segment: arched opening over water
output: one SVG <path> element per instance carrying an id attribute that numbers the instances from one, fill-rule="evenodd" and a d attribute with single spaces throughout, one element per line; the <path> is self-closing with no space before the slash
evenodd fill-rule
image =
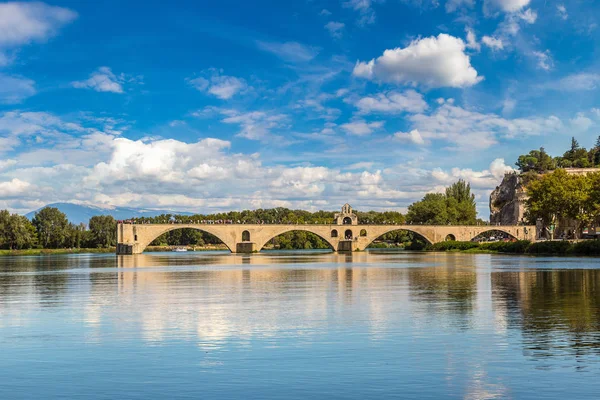
<path id="1" fill-rule="evenodd" d="M 490 230 L 480 233 L 476 236 L 471 239 L 471 241 L 476 242 L 512 241 L 516 241 L 517 239 L 516 237 L 505 231 L 496 229 L 490 229 Z M 517 235 L 519 233 L 520 227 L 517 231 Z"/>
<path id="2" fill-rule="evenodd" d="M 148 247 L 164 247 L 167 251 L 172 247 L 183 247 L 193 249 L 198 247 L 214 249 L 215 250 L 231 250 L 220 238 L 212 234 L 202 230 L 194 228 L 180 228 L 175 225 L 173 228 L 161 234 L 150 242 L 143 251 L 148 251 Z"/>
<path id="3" fill-rule="evenodd" d="M 415 250 L 421 250 L 427 246 L 427 245 L 432 243 L 432 241 L 420 234 L 416 232 L 404 229 L 393 229 L 375 238 L 367 247 L 367 249 L 379 249 L 383 248 Z"/>
<path id="4" fill-rule="evenodd" d="M 325 238 L 312 232 L 301 230 L 289 230 L 270 239 L 259 249 L 260 251 L 267 250 L 335 250 L 329 241 Z"/>

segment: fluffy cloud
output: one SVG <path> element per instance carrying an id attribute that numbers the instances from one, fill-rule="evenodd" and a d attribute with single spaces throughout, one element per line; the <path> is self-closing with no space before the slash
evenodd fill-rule
<path id="1" fill-rule="evenodd" d="M 189 79 L 188 83 L 200 91 L 209 93 L 220 99 L 225 100 L 229 99 L 239 93 L 248 89 L 248 86 L 245 80 L 241 78 L 237 78 L 232 76 L 222 75 L 222 71 L 212 69 L 207 72 L 211 75 L 206 77 L 200 77 L 193 79 Z"/>
<path id="2" fill-rule="evenodd" d="M 412 42 L 405 48 L 398 48 L 384 51 L 383 55 L 368 62 L 357 62 L 354 68 L 353 74 L 358 77 L 384 82 L 389 82 L 415 85 L 419 84 L 428 87 L 467 87 L 475 85 L 483 79 L 470 64 L 470 58 L 465 52 L 466 45 L 461 39 L 445 34 L 441 34 L 436 37 L 430 37 L 416 40 Z"/>
<path id="3" fill-rule="evenodd" d="M 407 133 L 402 132 L 398 132 L 394 134 L 394 138 L 398 140 L 412 143 L 418 145 L 423 145 L 426 143 L 417 129 L 415 129 Z"/>
<path id="4" fill-rule="evenodd" d="M 511 167 L 506 165 L 504 159 L 498 158 L 491 162 L 491 163 L 487 170 L 479 171 L 475 171 L 471 169 L 452 168 L 450 172 L 437 168 L 431 172 L 431 177 L 444 185 L 448 185 L 460 179 L 463 179 L 471 183 L 472 188 L 485 189 L 489 189 L 500 183 L 505 174 L 515 170 Z"/>
<path id="5" fill-rule="evenodd" d="M 413 90 L 408 90 L 403 93 L 394 91 L 386 93 L 381 93 L 374 96 L 363 97 L 356 102 L 355 106 L 359 109 L 361 113 L 387 113 L 394 114 L 406 112 L 413 113 L 417 113 L 425 111 L 428 107 L 428 106 L 422 95 Z"/>
<path id="6" fill-rule="evenodd" d="M 78 81 L 72 82 L 72 86 L 76 88 L 90 89 L 101 92 L 124 93 L 122 85 L 124 83 L 125 79 L 124 75 L 116 76 L 109 67 L 104 66 L 92 73 L 88 79 L 83 81 Z"/>
<path id="7" fill-rule="evenodd" d="M 19 103 L 36 93 L 35 85 L 34 81 L 26 78 L 10 76 L 0 73 L 0 103 L 9 104 Z"/>
<path id="8" fill-rule="evenodd" d="M 360 136 L 368 135 L 379 129 L 383 127 L 384 123 L 385 122 L 379 121 L 368 123 L 363 120 L 357 120 L 352 122 L 346 123 L 341 125 L 341 128 L 345 130 L 348 134 Z"/>
<path id="9" fill-rule="evenodd" d="M 484 6 L 494 9 L 499 9 L 505 12 L 510 12 L 508 13 L 516 12 L 528 6 L 531 0 L 485 0 Z"/>
<path id="10" fill-rule="evenodd" d="M 61 27 L 77 18 L 77 13 L 66 8 L 52 6 L 39 2 L 10 2 L 6 3 L 0 3 L 0 48 L 14 47 L 30 43 L 35 41 L 42 42 L 55 35 Z"/>
<path id="11" fill-rule="evenodd" d="M 341 38 L 343 33 L 343 30 L 345 26 L 345 24 L 340 22 L 330 21 L 325 26 L 325 27 L 329 32 L 332 37 L 337 38 Z"/>
<path id="12" fill-rule="evenodd" d="M 21 180 L 17 178 L 15 178 L 10 181 L 4 182 L 0 182 L 0 199 L 4 199 L 19 196 L 25 193 L 31 189 L 31 184 L 27 182 Z"/>
<path id="13" fill-rule="evenodd" d="M 487 148 L 496 143 L 498 138 L 513 138 L 521 136 L 537 135 L 559 133 L 563 127 L 561 120 L 554 116 L 543 118 L 538 117 L 509 119 L 503 118 L 495 114 L 486 114 L 468 110 L 454 105 L 449 102 L 445 102 L 429 115 L 419 114 L 408 117 L 414 128 L 418 130 L 424 139 L 443 140 L 451 143 L 460 148 L 480 149 Z"/>
<path id="14" fill-rule="evenodd" d="M 482 43 L 484 44 L 493 50 L 501 50 L 504 48 L 504 44 L 501 38 L 492 37 L 488 36 L 483 36 L 482 39 Z"/>

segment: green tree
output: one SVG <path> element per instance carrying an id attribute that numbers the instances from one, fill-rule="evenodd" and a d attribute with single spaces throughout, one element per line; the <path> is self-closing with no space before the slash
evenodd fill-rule
<path id="1" fill-rule="evenodd" d="M 412 224 L 429 224 L 440 225 L 445 224 L 468 225 L 473 225 L 477 223 L 477 215 L 475 197 L 471 192 L 470 184 L 461 179 L 447 188 L 444 194 L 434 193 L 426 194 L 423 199 L 410 205 L 405 219 Z"/>
<path id="2" fill-rule="evenodd" d="M 437 193 L 429 193 L 424 196 L 422 200 L 411 204 L 408 208 L 408 212 L 406 216 L 407 221 L 412 224 L 428 224 L 441 225 L 449 223 L 449 219 L 445 194 Z"/>
<path id="3" fill-rule="evenodd" d="M 66 217 L 66 215 L 56 208 L 52 207 L 46 207 L 36 213 L 32 220 L 37 232 L 39 243 L 44 248 L 60 248 L 64 246 L 67 240 L 69 233 L 69 223 Z"/>
<path id="4" fill-rule="evenodd" d="M 116 221 L 112 216 L 108 215 L 103 216 L 94 216 L 89 220 L 90 242 L 91 246 L 105 248 L 116 246 Z"/>
<path id="5" fill-rule="evenodd" d="M 31 222 L 24 216 L 14 214 L 9 217 L 6 235 L 8 248 L 15 250 L 22 249 L 29 249 L 34 247 L 37 243 L 37 236 L 35 228 Z"/>

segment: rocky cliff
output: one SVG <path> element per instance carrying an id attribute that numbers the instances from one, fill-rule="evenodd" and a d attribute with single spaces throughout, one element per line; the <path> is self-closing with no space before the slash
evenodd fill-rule
<path id="1" fill-rule="evenodd" d="M 491 193 L 489 205 L 490 207 L 490 223 L 494 224 L 509 225 L 517 224 L 523 219 L 525 210 L 525 203 L 527 198 L 521 177 L 516 173 L 507 173 L 504 177 L 500 185 Z"/>

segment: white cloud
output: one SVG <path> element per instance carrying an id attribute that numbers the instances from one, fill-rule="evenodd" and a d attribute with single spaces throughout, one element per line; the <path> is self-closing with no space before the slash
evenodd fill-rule
<path id="1" fill-rule="evenodd" d="M 501 50 L 504 48 L 504 44 L 501 38 L 492 37 L 488 36 L 483 36 L 482 41 L 483 45 L 484 44 L 493 50 Z"/>
<path id="2" fill-rule="evenodd" d="M 592 91 L 600 88 L 600 74 L 583 72 L 570 75 L 561 79 L 558 81 L 552 81 L 540 86 L 543 88 L 564 91 Z"/>
<path id="3" fill-rule="evenodd" d="M 9 2 L 5 3 L 0 3 L 0 47 L 12 47 L 19 46 L 33 42 L 42 42 L 55 35 L 61 27 L 77 18 L 77 13 L 66 8 L 52 6 L 39 2 Z"/>
<path id="4" fill-rule="evenodd" d="M 211 69 L 203 73 L 208 77 L 200 77 L 188 80 L 188 83 L 200 91 L 209 93 L 222 100 L 226 100 L 231 98 L 237 94 L 246 90 L 249 88 L 245 80 L 241 78 L 237 78 L 232 76 L 222 75 L 222 71 Z"/>
<path id="5" fill-rule="evenodd" d="M 347 8 L 351 8 L 359 13 L 359 17 L 357 21 L 358 26 L 362 26 L 368 25 L 374 23 L 376 18 L 374 10 L 372 8 L 372 4 L 378 0 L 348 0 L 343 2 L 343 6 Z"/>
<path id="6" fill-rule="evenodd" d="M 561 19 L 562 18 L 564 20 L 568 19 L 568 15 L 567 10 L 564 4 L 561 4 L 557 5 L 557 12 Z"/>
<path id="7" fill-rule="evenodd" d="M 418 129 L 423 139 L 442 140 L 453 144 L 459 149 L 484 149 L 496 144 L 499 138 L 509 139 L 524 136 L 559 133 L 563 127 L 561 120 L 554 116 L 543 118 L 538 117 L 526 118 L 507 119 L 491 113 L 486 114 L 468 110 L 446 102 L 429 115 L 421 114 L 413 115 L 408 118 L 411 122 L 414 129 Z"/>
<path id="8" fill-rule="evenodd" d="M 500 183 L 506 173 L 513 172 L 513 168 L 505 164 L 505 160 L 501 158 L 498 158 L 491 162 L 488 170 L 476 171 L 469 169 L 452 168 L 450 172 L 447 172 L 439 168 L 437 168 L 431 171 L 431 177 L 443 185 L 448 185 L 459 179 L 463 179 L 470 183 L 471 183 L 472 188 L 484 189 L 491 190 Z"/>
<path id="9" fill-rule="evenodd" d="M 332 37 L 337 38 L 341 38 L 343 34 L 343 30 L 345 26 L 345 24 L 340 22 L 330 21 L 325 26 L 325 27 L 329 32 Z"/>
<path id="10" fill-rule="evenodd" d="M 588 131 L 591 126 L 595 124 L 594 123 L 593 121 L 587 117 L 586 117 L 584 113 L 578 113 L 575 118 L 571 119 L 570 123 L 574 130 L 580 132 L 584 132 Z"/>
<path id="11" fill-rule="evenodd" d="M 596 118 L 600 118 L 600 109 L 598 108 L 592 108 L 591 112 L 595 115 Z"/>
<path id="12" fill-rule="evenodd" d="M 398 132 L 394 134 L 394 138 L 401 141 L 405 141 L 410 142 L 416 145 L 422 146 L 426 143 L 417 129 L 415 129 L 407 133 L 403 132 Z"/>
<path id="13" fill-rule="evenodd" d="M 8 159 L 6 160 L 0 160 L 0 171 L 11 167 L 17 164 L 17 161 L 13 159 Z"/>
<path id="14" fill-rule="evenodd" d="M 537 51 L 533 51 L 532 54 L 537 60 L 537 64 L 538 68 L 548 71 L 552 69 L 553 65 L 553 61 L 550 53 L 549 50 L 547 50 L 543 52 Z"/>
<path id="15" fill-rule="evenodd" d="M 470 64 L 470 58 L 465 52 L 466 45 L 461 39 L 445 34 L 441 34 L 436 37 L 430 37 L 416 40 L 412 42 L 405 48 L 398 48 L 384 51 L 383 55 L 368 62 L 357 62 L 352 73 L 356 76 L 383 82 L 406 83 L 415 85 L 419 84 L 429 87 L 467 87 L 475 85 L 483 79 Z"/>
<path id="16" fill-rule="evenodd" d="M 285 42 L 281 43 L 277 42 L 273 42 L 257 41 L 257 46 L 262 50 L 273 54 L 285 61 L 296 63 L 302 63 L 307 62 L 316 57 L 319 52 L 319 49 L 307 46 L 297 42 Z"/>
<path id="17" fill-rule="evenodd" d="M 31 189 L 31 184 L 25 181 L 23 181 L 17 178 L 15 178 L 10 181 L 4 182 L 0 182 L 0 199 L 4 199 L 19 196 Z"/>
<path id="18" fill-rule="evenodd" d="M 11 76 L 0 73 L 0 103 L 9 104 L 13 104 L 22 102 L 25 99 L 32 96 L 36 93 L 35 85 L 34 81 L 26 78 Z"/>
<path id="19" fill-rule="evenodd" d="M 447 0 L 445 6 L 446 12 L 451 13 L 463 7 L 466 7 L 471 8 L 474 6 L 475 0 Z"/>
<path id="20" fill-rule="evenodd" d="M 240 130 L 236 136 L 251 140 L 265 141 L 269 141 L 273 144 L 284 145 L 288 144 L 284 138 L 273 134 L 272 130 L 285 127 L 288 116 L 284 114 L 267 111 L 253 111 L 247 112 L 231 109 L 209 107 L 201 111 L 194 113 L 193 116 L 202 117 L 216 112 L 224 117 L 221 121 L 226 124 L 234 124 L 240 126 Z"/>
<path id="21" fill-rule="evenodd" d="M 371 134 L 372 132 L 379 129 L 383 127 L 384 123 L 385 122 L 379 121 L 368 123 L 363 120 L 358 120 L 343 124 L 342 123 L 341 128 L 343 129 L 349 134 L 353 135 L 362 136 Z"/>
<path id="22" fill-rule="evenodd" d="M 87 80 L 81 81 L 76 81 L 72 82 L 72 86 L 76 88 L 90 89 L 101 92 L 124 93 L 122 85 L 125 81 L 124 75 L 116 76 L 109 67 L 104 66 L 99 68 L 94 72 L 93 72 Z"/>
<path id="23" fill-rule="evenodd" d="M 530 0 L 485 0 L 484 6 L 499 9 L 502 11 L 511 13 L 512 12 L 516 12 L 520 10 L 529 5 Z"/>
<path id="24" fill-rule="evenodd" d="M 406 112 L 413 113 L 418 113 L 424 111 L 429 107 L 421 94 L 413 90 L 408 90 L 402 93 L 394 91 L 378 94 L 374 96 L 365 97 L 358 100 L 355 105 L 360 111 L 362 113 L 389 113 L 394 114 Z"/>
<path id="25" fill-rule="evenodd" d="M 476 36 L 474 32 L 471 28 L 467 28 L 466 30 L 467 34 L 467 38 L 466 36 L 467 42 L 466 47 L 470 49 L 472 49 L 478 51 L 481 49 L 481 45 L 477 42 Z"/>
<path id="26" fill-rule="evenodd" d="M 527 9 L 517 14 L 519 18 L 526 22 L 530 24 L 534 24 L 536 22 L 537 18 L 537 13 L 531 9 Z"/>

